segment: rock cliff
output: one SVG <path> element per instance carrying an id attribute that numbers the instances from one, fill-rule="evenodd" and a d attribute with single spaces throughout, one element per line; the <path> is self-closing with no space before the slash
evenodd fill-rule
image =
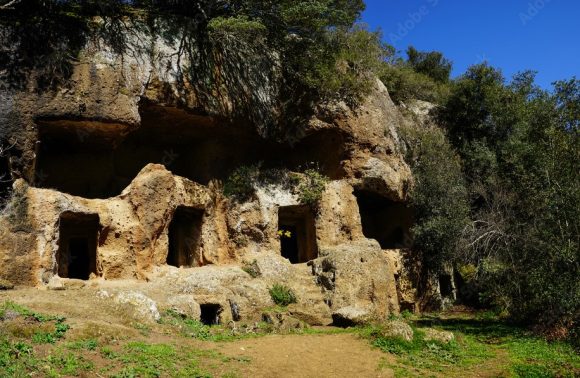
<path id="1" fill-rule="evenodd" d="M 330 322 L 332 313 L 348 307 L 371 318 L 382 318 L 399 311 L 397 250 L 408 247 L 412 212 L 405 206 L 412 179 L 396 129 L 405 120 L 378 79 L 372 93 L 354 110 L 343 103 L 323 104 L 297 129 L 274 137 L 254 115 L 245 117 L 239 112 L 240 96 L 247 96 L 264 116 L 276 120 L 280 88 L 275 64 L 262 72 L 252 93 L 241 94 L 229 87 L 227 78 L 216 79 L 223 92 L 201 93 L 179 75 L 188 65 L 176 57 L 176 47 L 157 40 L 146 40 L 150 49 L 119 57 L 103 46 L 87 45 L 68 82 L 56 89 L 40 91 L 32 85 L 24 90 L 0 91 L 0 135 L 6 149 L 5 163 L 13 182 L 13 193 L 0 218 L 0 277 L 17 285 L 44 286 L 61 279 L 81 279 L 109 285 L 116 280 L 148 281 L 151 292 L 166 291 L 166 295 L 154 299 L 167 306 L 183 301 L 184 294 L 197 303 L 219 304 L 224 322 L 232 318 L 232 303 L 248 318 L 259 317 L 260 309 L 272 304 L 267 288 L 280 281 L 295 290 L 299 300 L 292 310 L 296 317 L 323 324 Z M 236 168 L 253 165 L 270 172 L 286 172 L 284 177 L 313 166 L 330 179 L 316 204 L 305 204 L 289 183 L 272 180 L 252 182 L 253 194 L 242 200 L 224 196 L 223 183 Z M 246 273 L 249 265 L 260 271 L 255 275 Z"/>

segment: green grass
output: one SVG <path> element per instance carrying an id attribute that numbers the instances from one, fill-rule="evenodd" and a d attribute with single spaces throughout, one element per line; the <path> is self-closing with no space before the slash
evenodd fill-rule
<path id="1" fill-rule="evenodd" d="M 461 376 L 470 368 L 481 366 L 487 361 L 490 365 L 489 369 L 497 369 L 493 373 L 506 377 L 571 377 L 580 376 L 580 358 L 571 345 L 564 343 L 550 343 L 534 335 L 522 328 L 510 325 L 489 314 L 477 317 L 442 319 L 438 314 L 415 319 L 412 323 L 415 335 L 414 339 L 411 343 L 401 339 L 381 337 L 379 327 L 367 327 L 360 330 L 361 335 L 369 340 L 376 347 L 397 357 L 397 365 L 391 366 L 398 377 L 430 375 L 436 373 L 453 376 Z M 456 340 L 448 344 L 424 340 L 423 328 L 431 327 L 454 332 Z"/>
<path id="2" fill-rule="evenodd" d="M 0 306 L 0 318 L 3 319 L 6 317 L 20 318 L 26 320 L 28 330 L 22 329 L 24 326 L 13 328 L 13 332 L 20 334 L 25 334 L 32 331 L 32 341 L 36 344 L 53 344 L 65 336 L 66 332 L 70 329 L 69 325 L 65 323 L 65 317 L 48 315 L 43 314 L 32 311 L 15 303 L 7 301 Z M 53 327 L 48 327 L 49 324 Z"/>
<path id="3" fill-rule="evenodd" d="M 383 337 L 380 331 L 380 327 L 368 327 L 361 330 L 362 336 L 370 339 L 372 344 L 383 351 L 397 356 L 400 363 L 405 366 L 432 372 L 442 372 L 446 369 L 456 366 L 470 366 L 480 363 L 486 359 L 493 357 L 493 354 L 486 351 L 485 349 L 469 340 L 463 339 L 446 343 L 425 340 L 424 335 L 424 331 L 419 328 L 414 327 L 414 337 L 412 341 L 408 341 L 398 338 Z"/>
<path id="4" fill-rule="evenodd" d="M 99 345 L 97 340 L 93 339 L 86 339 L 88 340 L 83 340 L 72 342 L 66 344 L 66 348 L 72 350 L 84 350 L 93 351 L 97 350 L 98 346 Z"/>
<path id="5" fill-rule="evenodd" d="M 172 310 L 168 310 L 162 315 L 161 323 L 164 324 L 169 325 L 175 329 L 183 336 L 205 341 L 230 341 L 237 338 L 230 330 L 222 326 L 217 325 L 215 326 L 209 326 L 204 324 L 197 320 L 187 317 L 185 317 Z"/>
<path id="6" fill-rule="evenodd" d="M 99 340 L 93 339 L 66 341 L 65 336 L 69 328 L 64 317 L 46 315 L 37 313 L 11 302 L 6 302 L 0 306 L 0 378 L 27 377 L 33 375 L 52 377 L 94 375 L 98 371 L 99 376 L 110 377 L 210 377 L 211 375 L 200 366 L 200 360 L 224 363 L 223 358 L 218 352 L 168 344 L 153 344 L 142 341 L 126 342 L 122 344 L 100 345 Z M 195 324 L 187 320 L 183 322 L 190 331 L 195 331 L 197 337 L 210 339 L 211 334 L 199 323 Z M 107 360 L 106 366 L 98 369 L 95 365 L 95 356 Z M 15 332 L 10 331 L 10 325 L 14 326 Z M 37 324 L 44 326 L 39 330 Z M 230 372 L 231 376 L 235 376 L 235 372 Z M 49 332 L 44 329 L 54 329 Z M 26 327 L 33 328 L 27 331 Z"/>
<path id="7" fill-rule="evenodd" d="M 563 342 L 548 342 L 523 328 L 500 321 L 488 315 L 474 319 L 451 319 L 443 321 L 436 321 L 443 328 L 451 331 L 460 332 L 477 344 L 496 348 L 507 353 L 510 373 L 516 377 L 567 377 L 580 376 L 580 358 L 571 345 Z"/>
<path id="8" fill-rule="evenodd" d="M 199 366 L 199 360 L 194 352 L 189 351 L 179 350 L 174 346 L 165 344 L 149 344 L 142 342 L 129 342 L 113 360 L 120 363 L 115 365 L 124 367 L 112 375 L 114 377 L 157 377 L 161 376 L 184 377 L 209 377 L 210 375 L 202 370 Z"/>
<path id="9" fill-rule="evenodd" d="M 515 376 L 522 377 L 575 377 L 580 376 L 580 357 L 574 351 L 571 346 L 564 343 L 549 343 L 541 339 L 532 337 L 520 336 L 519 337 L 509 338 L 504 341 L 502 345 L 506 347 L 509 353 L 511 370 Z"/>

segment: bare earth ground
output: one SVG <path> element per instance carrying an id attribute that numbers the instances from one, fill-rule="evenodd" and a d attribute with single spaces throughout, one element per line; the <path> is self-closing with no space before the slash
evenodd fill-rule
<path id="1" fill-rule="evenodd" d="M 253 377 L 379 377 L 394 377 L 393 370 L 380 368 L 386 356 L 379 349 L 371 349 L 368 342 L 353 334 L 336 334 L 334 335 L 276 335 L 227 343 L 219 346 L 218 350 L 226 355 L 238 358 L 247 357 L 251 362 L 239 370 L 242 376 Z"/>

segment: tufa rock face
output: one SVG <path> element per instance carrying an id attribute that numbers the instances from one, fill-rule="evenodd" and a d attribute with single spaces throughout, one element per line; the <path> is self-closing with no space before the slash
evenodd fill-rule
<path id="1" fill-rule="evenodd" d="M 198 86 L 178 81 L 179 62 L 174 54 L 178 47 L 159 40 L 148 40 L 158 55 L 143 52 L 123 57 L 114 55 L 106 47 L 86 46 L 69 82 L 58 90 L 0 91 L 0 140 L 11 145 L 7 162 L 14 181 L 12 197 L 0 216 L 0 278 L 11 284 L 31 286 L 52 285 L 69 291 L 72 278 L 107 285 L 118 280 L 135 280 L 134 294 L 121 295 L 121 303 L 152 309 L 154 304 L 193 318 L 204 318 L 204 309 L 218 308 L 221 322 L 260 318 L 264 309 L 273 305 L 267 289 L 280 282 L 295 290 L 299 302 L 288 309 L 291 318 L 314 324 L 331 324 L 333 313 L 355 323 L 383 319 L 399 310 L 395 256 L 386 252 L 376 241 L 369 239 L 355 192 L 367 192 L 394 203 L 405 203 L 412 180 L 409 167 L 404 162 L 397 127 L 404 120 L 380 81 L 359 108 L 353 110 L 342 104 L 321 105 L 305 127 L 281 140 L 271 140 L 265 126 L 238 114 L 240 99 L 230 87 L 222 93 L 201 93 Z M 224 197 L 223 182 L 235 168 L 261 163 L 264 169 L 295 171 L 315 166 L 330 179 L 316 205 L 305 205 L 288 182 L 253 182 L 254 193 L 245 200 Z M 277 66 L 264 73 L 267 80 L 255 80 L 260 90 L 250 96 L 275 119 L 278 112 Z M 146 311 L 148 318 L 156 319 L 154 311 Z"/>
<path id="2" fill-rule="evenodd" d="M 62 233 L 69 232 L 64 226 L 66 218 L 71 216 L 78 218 L 72 222 L 81 223 L 83 218 L 87 217 L 96 219 L 94 226 L 87 225 L 85 230 L 72 230 L 73 236 L 84 236 L 86 232 L 98 235 L 94 265 L 89 274 L 108 279 L 133 278 L 144 278 L 146 271 L 167 261 L 168 238 L 167 233 L 172 216 L 178 207 L 204 210 L 208 208 L 207 221 L 203 226 L 210 229 L 200 239 L 201 247 L 192 264 L 201 265 L 202 260 L 212 260 L 203 256 L 203 247 L 212 245 L 214 236 L 211 209 L 211 198 L 207 189 L 181 178 L 175 177 L 161 165 L 147 165 L 134 181 L 120 196 L 106 200 L 89 200 L 49 190 L 29 187 L 20 180 L 15 185 L 19 186 L 23 204 L 18 203 L 18 197 L 5 209 L 6 219 L 14 219 L 16 223 L 25 225 L 22 232 L 10 232 L 10 228 L 4 230 L 10 237 L 0 239 L 0 257 L 4 262 L 16 257 L 29 263 L 28 275 L 16 277 L 21 284 L 34 285 L 48 281 L 53 274 L 58 274 L 59 252 L 67 241 Z M 3 274 L 9 278 L 11 263 L 2 264 Z M 29 241 L 32 237 L 36 239 L 33 248 Z"/>

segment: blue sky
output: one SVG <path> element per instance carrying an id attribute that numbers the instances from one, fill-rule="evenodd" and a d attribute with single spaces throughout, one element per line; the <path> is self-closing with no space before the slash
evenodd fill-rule
<path id="1" fill-rule="evenodd" d="M 385 41 L 404 52 L 409 44 L 420 50 L 439 50 L 454 62 L 453 76 L 461 74 L 468 66 L 486 60 L 493 66 L 501 68 L 505 76 L 510 77 L 515 73 L 527 69 L 538 71 L 537 83 L 548 89 L 553 81 L 574 76 L 580 77 L 580 0 L 373 0 L 366 0 L 367 8 L 362 19 L 373 29 L 380 28 L 383 32 Z"/>

